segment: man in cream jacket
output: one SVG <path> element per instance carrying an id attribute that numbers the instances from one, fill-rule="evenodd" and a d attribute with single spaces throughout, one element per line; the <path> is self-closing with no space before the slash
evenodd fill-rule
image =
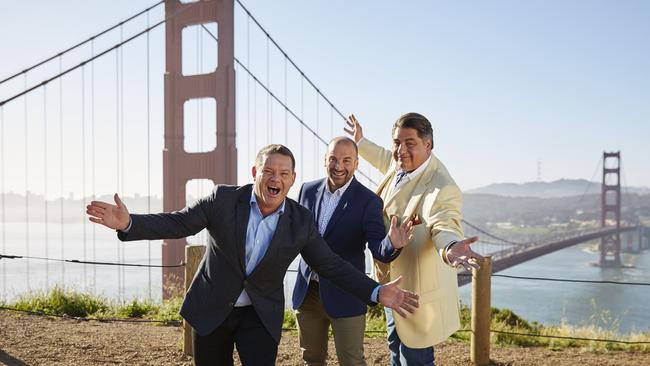
<path id="1" fill-rule="evenodd" d="M 430 122 L 421 114 L 409 113 L 400 117 L 394 124 L 392 135 L 393 143 L 392 152 L 377 145 L 363 137 L 361 125 L 353 114 L 348 118 L 346 132 L 353 136 L 358 145 L 360 155 L 384 174 L 376 192 L 384 201 L 384 220 L 387 225 L 395 215 L 400 223 L 406 220 L 412 220 L 414 226 L 413 239 L 409 245 L 401 249 L 399 256 L 390 263 L 374 262 L 379 283 L 386 283 L 402 275 L 404 288 L 420 294 L 420 308 L 407 318 L 396 315 L 386 308 L 388 339 L 392 365 L 434 365 L 434 345 L 443 341 L 460 328 L 457 277 L 456 267 L 461 265 L 470 270 L 478 267 L 483 258 L 471 250 L 470 244 L 476 241 L 477 237 L 463 239 L 460 210 L 462 202 L 461 192 L 443 164 L 432 154 L 433 134 Z"/>

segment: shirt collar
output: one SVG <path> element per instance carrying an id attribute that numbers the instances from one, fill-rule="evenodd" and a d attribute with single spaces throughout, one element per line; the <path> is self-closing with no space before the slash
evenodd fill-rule
<path id="1" fill-rule="evenodd" d="M 253 189 L 251 194 L 250 203 L 251 206 L 255 206 L 259 211 L 259 205 L 258 205 L 254 189 Z M 272 214 L 278 213 L 278 215 L 282 215 L 284 213 L 286 201 L 286 198 L 285 198 L 279 208 L 275 210 Z"/>
<path id="2" fill-rule="evenodd" d="M 325 183 L 326 192 L 331 194 L 334 195 L 342 196 L 348 188 L 354 178 L 353 176 L 345 185 L 338 189 L 334 192 L 330 192 L 330 190 L 328 182 L 328 178 L 326 178 Z"/>
<path id="3" fill-rule="evenodd" d="M 423 172 L 429 164 L 431 160 L 433 154 L 430 154 L 427 160 L 421 164 L 418 168 L 411 172 L 407 173 L 406 177 L 410 180 L 414 179 L 415 178 Z M 403 170 L 397 170 L 396 173 L 398 173 Z"/>

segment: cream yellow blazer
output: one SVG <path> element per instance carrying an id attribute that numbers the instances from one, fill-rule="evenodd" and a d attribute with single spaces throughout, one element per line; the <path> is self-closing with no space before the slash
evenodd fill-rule
<path id="1" fill-rule="evenodd" d="M 433 154 L 424 172 L 398 189 L 391 191 L 391 186 L 396 170 L 391 151 L 385 149 L 364 138 L 359 143 L 359 152 L 362 157 L 385 174 L 376 192 L 384 201 L 384 222 L 388 229 L 391 216 L 397 216 L 400 222 L 416 213 L 422 222 L 414 227 L 414 238 L 402 251 L 397 259 L 388 264 L 375 261 L 377 280 L 382 284 L 403 276 L 401 287 L 420 294 L 420 307 L 413 313 L 404 318 L 394 313 L 397 332 L 402 342 L 410 348 L 425 348 L 442 342 L 460 328 L 458 291 L 456 269 L 444 263 L 441 256 L 443 250 L 450 242 L 462 239 L 461 216 L 462 194 L 443 164 Z"/>

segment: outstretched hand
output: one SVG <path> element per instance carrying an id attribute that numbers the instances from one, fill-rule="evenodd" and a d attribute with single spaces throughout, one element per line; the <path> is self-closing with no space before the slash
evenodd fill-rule
<path id="1" fill-rule="evenodd" d="M 362 127 L 361 126 L 359 122 L 354 115 L 355 114 L 351 114 L 346 120 L 347 125 L 351 128 L 345 128 L 344 126 L 344 131 L 353 137 L 354 141 L 358 143 L 363 137 Z"/>
<path id="2" fill-rule="evenodd" d="M 124 230 L 130 225 L 130 218 L 128 210 L 117 194 L 115 194 L 114 197 L 115 205 L 100 201 L 92 201 L 87 207 L 86 213 L 90 216 L 89 220 L 116 230 Z"/>
<path id="3" fill-rule="evenodd" d="M 454 267 L 461 265 L 470 273 L 472 268 L 474 268 L 478 270 L 480 267 L 479 263 L 485 259 L 481 255 L 475 252 L 471 248 L 471 244 L 479 240 L 478 236 L 474 236 L 455 243 L 447 250 L 446 256 L 449 263 Z"/>
<path id="4" fill-rule="evenodd" d="M 418 306 L 419 308 L 419 295 L 412 292 L 400 289 L 396 286 L 403 280 L 401 276 L 396 279 L 384 285 L 382 285 L 379 291 L 379 302 L 384 306 L 390 308 L 403 317 L 407 316 L 406 312 L 413 313 Z"/>
<path id="5" fill-rule="evenodd" d="M 397 225 L 397 217 L 393 216 L 391 219 L 391 223 L 390 228 L 388 234 L 393 248 L 398 249 L 405 247 L 413 238 L 413 220 L 404 220 L 401 225 Z"/>

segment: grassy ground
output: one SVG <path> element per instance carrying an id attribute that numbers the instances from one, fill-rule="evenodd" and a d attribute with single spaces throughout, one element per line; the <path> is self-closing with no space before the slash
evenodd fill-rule
<path id="1" fill-rule="evenodd" d="M 500 309 L 492 308 L 491 330 L 495 331 L 530 334 L 525 336 L 492 332 L 492 341 L 495 345 L 529 347 L 545 347 L 556 350 L 573 347 L 579 347 L 588 351 L 601 352 L 613 350 L 638 351 L 650 353 L 650 331 L 643 333 L 633 333 L 622 336 L 616 334 L 615 329 L 609 330 L 591 326 L 576 327 L 568 325 L 546 326 L 523 319 L 508 309 Z M 18 309 L 53 315 L 100 319 L 119 318 L 134 318 L 164 321 L 177 321 L 181 319 L 178 313 L 182 300 L 181 296 L 161 303 L 133 300 L 124 304 L 115 303 L 104 298 L 57 288 L 47 292 L 36 292 L 22 297 L 13 303 L 2 305 Z M 385 322 L 382 307 L 371 307 L 367 320 L 367 335 L 385 337 Z M 471 317 L 469 309 L 463 306 L 461 310 L 461 322 L 463 331 L 456 332 L 451 338 L 462 342 L 469 341 Z M 556 338 L 549 336 L 616 340 L 628 342 L 649 342 L 648 344 L 632 344 Z M 293 312 L 286 311 L 284 329 L 296 329 L 296 321 Z"/>

